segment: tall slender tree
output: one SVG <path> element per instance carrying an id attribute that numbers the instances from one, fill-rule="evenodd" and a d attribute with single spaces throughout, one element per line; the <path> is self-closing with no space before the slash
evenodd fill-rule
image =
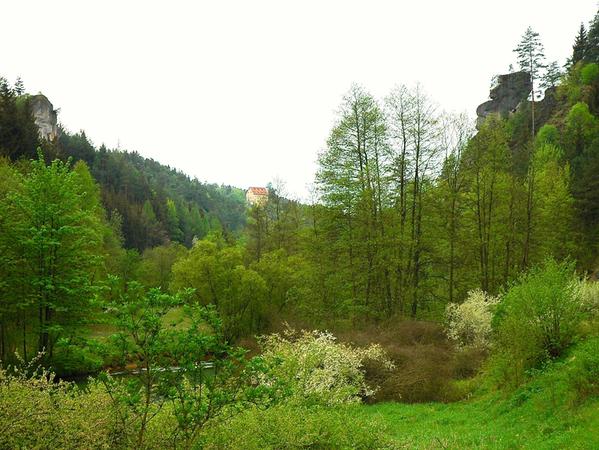
<path id="1" fill-rule="evenodd" d="M 544 49 L 539 34 L 530 27 L 528 27 L 514 51 L 517 55 L 517 61 L 521 70 L 528 72 L 530 74 L 532 83 L 531 102 L 532 136 L 535 136 L 535 104 L 537 93 L 536 86 L 541 77 L 542 70 L 545 68 L 545 60 Z"/>
<path id="2" fill-rule="evenodd" d="M 386 255 L 381 244 L 385 234 L 385 229 L 382 219 L 382 206 L 386 202 L 387 194 L 384 181 L 387 171 L 385 158 L 386 132 L 383 114 L 375 99 L 359 86 L 354 85 L 345 97 L 340 110 L 340 120 L 332 131 L 325 150 L 319 157 L 320 168 L 317 175 L 317 182 L 324 201 L 338 217 L 337 224 L 339 233 L 343 235 L 354 292 L 354 299 L 360 298 L 364 306 L 370 305 L 375 298 L 386 297 L 386 304 L 391 304 L 389 279 L 385 272 L 386 264 L 380 260 Z"/>

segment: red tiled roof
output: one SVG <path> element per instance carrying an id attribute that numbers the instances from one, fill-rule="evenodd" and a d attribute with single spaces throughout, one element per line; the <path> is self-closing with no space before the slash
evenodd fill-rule
<path id="1" fill-rule="evenodd" d="M 268 195 L 268 192 L 267 188 L 261 187 L 250 187 L 249 186 L 248 191 L 255 195 Z"/>

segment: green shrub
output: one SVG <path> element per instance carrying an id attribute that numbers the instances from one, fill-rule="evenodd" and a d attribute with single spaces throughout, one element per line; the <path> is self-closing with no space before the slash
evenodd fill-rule
<path id="1" fill-rule="evenodd" d="M 72 339 L 63 338 L 58 340 L 55 347 L 52 362 L 52 369 L 59 377 L 83 375 L 93 374 L 99 372 L 102 368 L 104 361 L 102 357 L 103 349 L 92 341 L 76 341 Z"/>
<path id="2" fill-rule="evenodd" d="M 512 381 L 520 383 L 526 370 L 535 367 L 549 358 L 560 356 L 567 347 L 572 343 L 583 315 L 583 308 L 572 262 L 559 263 L 550 259 L 541 266 L 531 270 L 522 276 L 508 291 L 499 305 L 495 320 L 497 336 L 496 356 L 495 360 L 499 365 L 506 364 L 503 368 L 503 376 L 513 377 Z"/>
<path id="3" fill-rule="evenodd" d="M 556 126 L 551 124 L 545 124 L 537 133 L 536 142 L 538 146 L 547 145 L 558 145 L 560 136 L 559 132 Z"/>
<path id="4" fill-rule="evenodd" d="M 9 371 L 0 369 L 0 448 L 56 448 L 67 449 L 90 448 L 101 449 L 120 448 L 127 432 L 116 419 L 111 398 L 99 384 L 93 383 L 84 391 L 69 383 L 57 382 L 49 373 L 42 373 L 31 376 L 22 371 Z"/>
<path id="5" fill-rule="evenodd" d="M 589 63 L 582 68 L 581 73 L 581 80 L 584 85 L 589 85 L 596 80 L 599 75 L 599 66 L 595 63 Z"/>
<path id="6" fill-rule="evenodd" d="M 334 409 L 283 404 L 264 410 L 252 409 L 205 432 L 201 444 L 195 448 L 210 449 L 278 450 L 307 448 L 314 449 L 362 449 L 367 450 L 393 448 L 381 425 L 373 421 L 356 418 L 356 412 L 352 408 L 339 406 Z"/>

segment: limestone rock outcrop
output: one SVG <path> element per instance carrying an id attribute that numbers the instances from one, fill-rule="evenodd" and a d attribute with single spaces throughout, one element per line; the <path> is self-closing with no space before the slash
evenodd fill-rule
<path id="1" fill-rule="evenodd" d="M 57 112 L 46 96 L 40 93 L 40 94 L 29 96 L 29 106 L 35 122 L 39 130 L 40 137 L 45 139 L 51 141 L 57 138 L 59 133 L 57 118 Z"/>
<path id="2" fill-rule="evenodd" d="M 490 100 L 478 106 L 476 111 L 477 115 L 477 127 L 480 127 L 488 115 L 493 114 L 498 114 L 504 117 L 515 111 L 522 101 L 526 101 L 532 89 L 531 76 L 526 72 L 522 71 L 498 76 L 497 83 L 495 87 L 490 91 Z"/>

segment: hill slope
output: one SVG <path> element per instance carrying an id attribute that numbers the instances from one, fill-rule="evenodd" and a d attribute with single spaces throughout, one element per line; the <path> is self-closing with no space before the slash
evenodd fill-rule
<path id="1" fill-rule="evenodd" d="M 64 160 L 71 158 L 75 161 L 84 160 L 101 188 L 104 206 L 111 220 L 121 227 L 126 248 L 142 250 L 171 240 L 190 246 L 194 237 L 201 238 L 212 230 L 221 229 L 226 233 L 236 233 L 243 228 L 245 221 L 245 202 L 243 190 L 231 186 L 203 183 L 167 166 L 133 152 L 94 147 L 83 131 L 73 134 L 61 128 L 58 138 L 43 139 L 39 137 L 31 105 L 32 99 L 43 97 L 48 107 L 43 110 L 52 115 L 56 126 L 56 117 L 52 105 L 44 96 L 30 96 L 24 93 L 22 87 L 11 87 L 7 80 L 0 77 L 0 157 L 7 157 L 12 160 L 36 158 L 36 148 L 41 148 L 48 159 L 57 157 Z"/>

